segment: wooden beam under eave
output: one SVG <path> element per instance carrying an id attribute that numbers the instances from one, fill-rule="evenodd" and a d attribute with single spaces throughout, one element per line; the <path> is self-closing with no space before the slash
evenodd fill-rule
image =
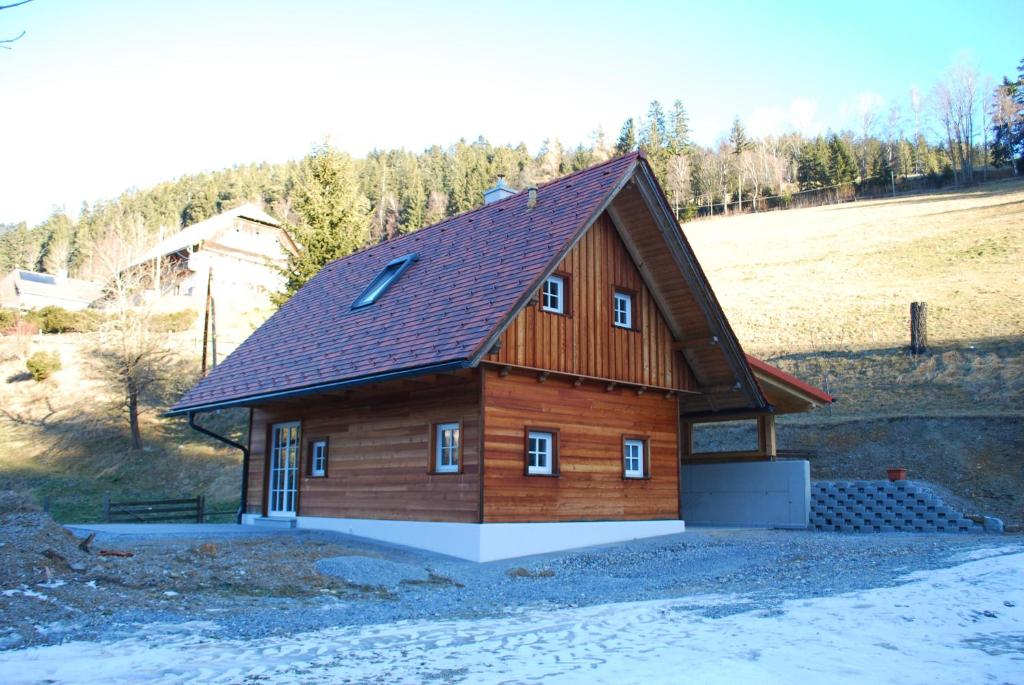
<path id="1" fill-rule="evenodd" d="M 677 341 L 672 343 L 672 349 L 676 351 L 684 351 L 719 345 L 719 339 L 716 335 L 705 338 Z"/>
<path id="2" fill-rule="evenodd" d="M 539 373 L 537 378 L 537 382 L 542 384 L 546 381 L 549 376 L 549 372 L 544 371 Z"/>

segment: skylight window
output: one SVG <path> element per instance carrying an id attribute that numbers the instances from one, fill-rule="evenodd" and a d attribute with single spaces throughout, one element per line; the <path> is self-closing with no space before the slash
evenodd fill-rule
<path id="1" fill-rule="evenodd" d="M 367 306 L 376 302 L 401 275 L 418 258 L 414 253 L 394 260 L 386 265 L 380 273 L 363 292 L 352 305 L 353 309 Z"/>

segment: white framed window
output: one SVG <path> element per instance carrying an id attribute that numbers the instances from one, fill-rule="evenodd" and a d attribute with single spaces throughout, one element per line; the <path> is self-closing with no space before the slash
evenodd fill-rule
<path id="1" fill-rule="evenodd" d="M 555 434 L 547 431 L 528 430 L 526 444 L 526 469 L 528 475 L 551 475 L 555 473 L 554 466 L 555 456 Z"/>
<path id="2" fill-rule="evenodd" d="M 614 315 L 613 320 L 615 326 L 629 329 L 633 327 L 632 301 L 632 295 L 622 291 L 615 291 L 613 298 L 613 311 Z"/>
<path id="3" fill-rule="evenodd" d="M 460 446 L 460 423 L 443 423 L 435 425 L 434 444 L 434 472 L 439 473 L 459 473 Z"/>
<path id="4" fill-rule="evenodd" d="M 627 478 L 643 478 L 646 476 L 645 469 L 646 457 L 645 453 L 646 449 L 646 441 L 642 439 L 629 438 L 625 438 L 623 442 L 624 476 Z"/>
<path id="5" fill-rule="evenodd" d="M 563 277 L 554 275 L 547 278 L 544 282 L 542 288 L 542 298 L 541 305 L 543 311 L 560 314 L 565 313 L 565 282 Z"/>
<path id="6" fill-rule="evenodd" d="M 327 466 L 327 449 L 328 441 L 324 439 L 312 441 L 310 444 L 310 475 L 314 477 L 322 477 L 326 476 Z"/>

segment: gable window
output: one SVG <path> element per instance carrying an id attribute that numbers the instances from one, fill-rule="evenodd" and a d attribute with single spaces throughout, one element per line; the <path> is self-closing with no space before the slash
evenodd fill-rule
<path id="1" fill-rule="evenodd" d="M 613 297 L 613 322 L 616 327 L 629 329 L 633 328 L 633 311 L 632 313 L 633 298 L 631 294 L 620 290 L 615 290 Z"/>
<path id="2" fill-rule="evenodd" d="M 328 439 L 313 440 L 309 444 L 309 474 L 313 477 L 325 477 L 327 473 Z"/>
<path id="3" fill-rule="evenodd" d="M 414 253 L 389 262 L 378 275 L 354 302 L 351 308 L 355 309 L 371 305 L 379 299 L 386 291 L 418 257 Z"/>
<path id="4" fill-rule="evenodd" d="M 557 431 L 527 428 L 526 433 L 526 475 L 557 475 Z"/>
<path id="5" fill-rule="evenodd" d="M 542 289 L 542 298 L 541 305 L 543 311 L 560 314 L 565 314 L 565 280 L 563 276 L 552 275 L 544 281 Z"/>
<path id="6" fill-rule="evenodd" d="M 460 469 L 460 460 L 461 432 L 459 423 L 435 423 L 433 439 L 434 444 L 433 457 L 433 472 L 438 473 L 458 473 Z"/>
<path id="7" fill-rule="evenodd" d="M 647 440 L 640 438 L 624 438 L 623 443 L 623 474 L 625 478 L 647 478 Z"/>

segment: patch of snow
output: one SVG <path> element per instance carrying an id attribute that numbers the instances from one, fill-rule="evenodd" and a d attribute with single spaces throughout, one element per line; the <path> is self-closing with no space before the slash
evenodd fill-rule
<path id="1" fill-rule="evenodd" d="M 30 589 L 24 586 L 20 588 L 3 590 L 0 594 L 6 597 L 11 597 L 19 594 L 28 597 L 37 598 L 46 601 L 50 600 L 49 596 Z"/>
<path id="2" fill-rule="evenodd" d="M 170 597 L 178 596 L 179 593 L 175 592 L 177 591 L 168 590 L 163 593 L 163 595 Z"/>
<path id="3" fill-rule="evenodd" d="M 66 585 L 66 581 L 57 579 L 46 582 L 36 584 L 40 587 L 49 588 L 58 588 Z"/>
<path id="4" fill-rule="evenodd" d="M 974 560 L 956 567 L 920 573 L 904 585 L 820 598 L 785 601 L 778 610 L 758 610 L 709 619 L 696 610 L 706 598 L 689 598 L 552 610 L 532 609 L 499 618 L 482 620 L 406 621 L 383 625 L 330 629 L 297 635 L 250 640 L 219 640 L 201 634 L 209 627 L 200 621 L 173 631 L 162 625 L 147 626 L 138 637 L 105 643 L 76 642 L 0 653 L 0 669 L 7 684 L 47 681 L 58 683 L 232 683 L 255 679 L 262 683 L 419 682 L 438 680 L 472 683 L 656 683 L 684 681 L 712 685 L 751 682 L 768 685 L 799 682 L 856 683 L 928 683 L 1021 682 L 1024 660 L 1024 552 Z"/>

